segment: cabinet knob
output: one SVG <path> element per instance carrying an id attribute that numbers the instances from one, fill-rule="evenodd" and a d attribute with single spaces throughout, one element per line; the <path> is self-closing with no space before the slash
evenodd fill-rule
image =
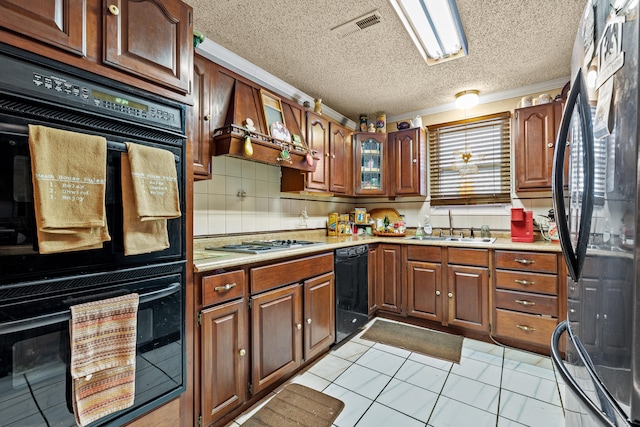
<path id="1" fill-rule="evenodd" d="M 109 11 L 112 15 L 117 16 L 118 16 L 120 12 L 118 7 L 115 5 L 109 5 L 108 8 Z"/>
<path id="2" fill-rule="evenodd" d="M 310 317 L 308 320 L 307 318 L 307 323 L 310 324 L 312 323 L 312 319 Z"/>
<path id="3" fill-rule="evenodd" d="M 209 114 L 208 114 L 204 116 L 204 120 L 207 121 L 209 121 L 211 119 L 211 115 Z"/>
<path id="4" fill-rule="evenodd" d="M 246 350 L 244 349 L 240 349 L 239 351 L 239 355 L 242 357 L 246 355 Z"/>
<path id="5" fill-rule="evenodd" d="M 604 320 L 607 320 L 607 316 L 605 313 L 603 316 Z"/>
<path id="6" fill-rule="evenodd" d="M 330 153 L 326 153 L 325 155 L 328 159 L 330 157 Z"/>
<path id="7" fill-rule="evenodd" d="M 440 294 L 442 293 L 438 290 L 434 293 L 438 296 L 442 295 Z"/>
<path id="8" fill-rule="evenodd" d="M 453 297 L 453 293 L 449 292 L 448 295 L 449 298 L 452 298 Z"/>
<path id="9" fill-rule="evenodd" d="M 302 329 L 302 323 L 301 325 L 300 323 L 296 325 L 297 329 L 300 330 Z"/>
<path id="10" fill-rule="evenodd" d="M 547 144 L 548 148 L 553 148 L 554 144 L 553 143 L 549 143 Z"/>
<path id="11" fill-rule="evenodd" d="M 417 159 L 413 159 L 412 161 L 413 163 L 417 163 Z"/>

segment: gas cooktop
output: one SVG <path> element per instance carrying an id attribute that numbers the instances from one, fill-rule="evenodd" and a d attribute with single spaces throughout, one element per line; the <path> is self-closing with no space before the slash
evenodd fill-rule
<path id="1" fill-rule="evenodd" d="M 244 253 L 253 254 L 257 254 L 302 247 L 311 245 L 320 244 L 321 242 L 308 241 L 302 240 L 257 240 L 255 241 L 244 241 L 240 244 L 233 244 L 215 247 L 206 247 L 205 250 L 212 250 Z"/>

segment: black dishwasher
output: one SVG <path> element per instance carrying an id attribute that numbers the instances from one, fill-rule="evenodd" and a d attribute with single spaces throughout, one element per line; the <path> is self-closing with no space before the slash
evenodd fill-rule
<path id="1" fill-rule="evenodd" d="M 366 324 L 368 320 L 368 245 L 361 245 L 337 249 L 335 253 L 335 258 L 336 314 L 336 344 L 349 336 L 359 328 Z"/>

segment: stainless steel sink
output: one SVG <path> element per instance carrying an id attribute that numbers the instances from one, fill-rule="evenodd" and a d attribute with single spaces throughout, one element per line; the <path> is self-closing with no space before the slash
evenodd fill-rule
<path id="1" fill-rule="evenodd" d="M 496 238 L 494 237 L 490 238 L 474 237 L 466 237 L 444 236 L 412 236 L 404 239 L 407 240 L 430 241 L 456 242 L 472 244 L 491 244 L 495 242 Z"/>

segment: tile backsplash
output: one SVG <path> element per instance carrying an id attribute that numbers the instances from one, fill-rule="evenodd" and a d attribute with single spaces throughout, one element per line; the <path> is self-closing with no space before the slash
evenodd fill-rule
<path id="1" fill-rule="evenodd" d="M 409 227 L 415 227 L 418 221 L 422 222 L 425 214 L 430 212 L 433 228 L 449 229 L 448 207 L 430 207 L 429 201 L 418 197 L 407 197 L 390 200 L 383 198 L 356 199 L 280 193 L 280 167 L 224 156 L 214 156 L 212 160 L 212 179 L 194 182 L 194 236 L 209 236 L 226 234 L 326 228 L 328 212 L 347 213 L 356 207 L 375 208 L 393 208 L 404 215 Z M 457 229 L 472 227 L 476 229 L 485 224 L 495 231 L 508 231 L 510 227 L 510 205 L 489 206 L 452 207 L 453 227 Z M 553 205 L 549 194 L 535 195 L 525 198 L 512 194 L 513 206 L 533 210 L 534 215 L 546 215 Z M 302 214 L 306 211 L 306 219 Z"/>

